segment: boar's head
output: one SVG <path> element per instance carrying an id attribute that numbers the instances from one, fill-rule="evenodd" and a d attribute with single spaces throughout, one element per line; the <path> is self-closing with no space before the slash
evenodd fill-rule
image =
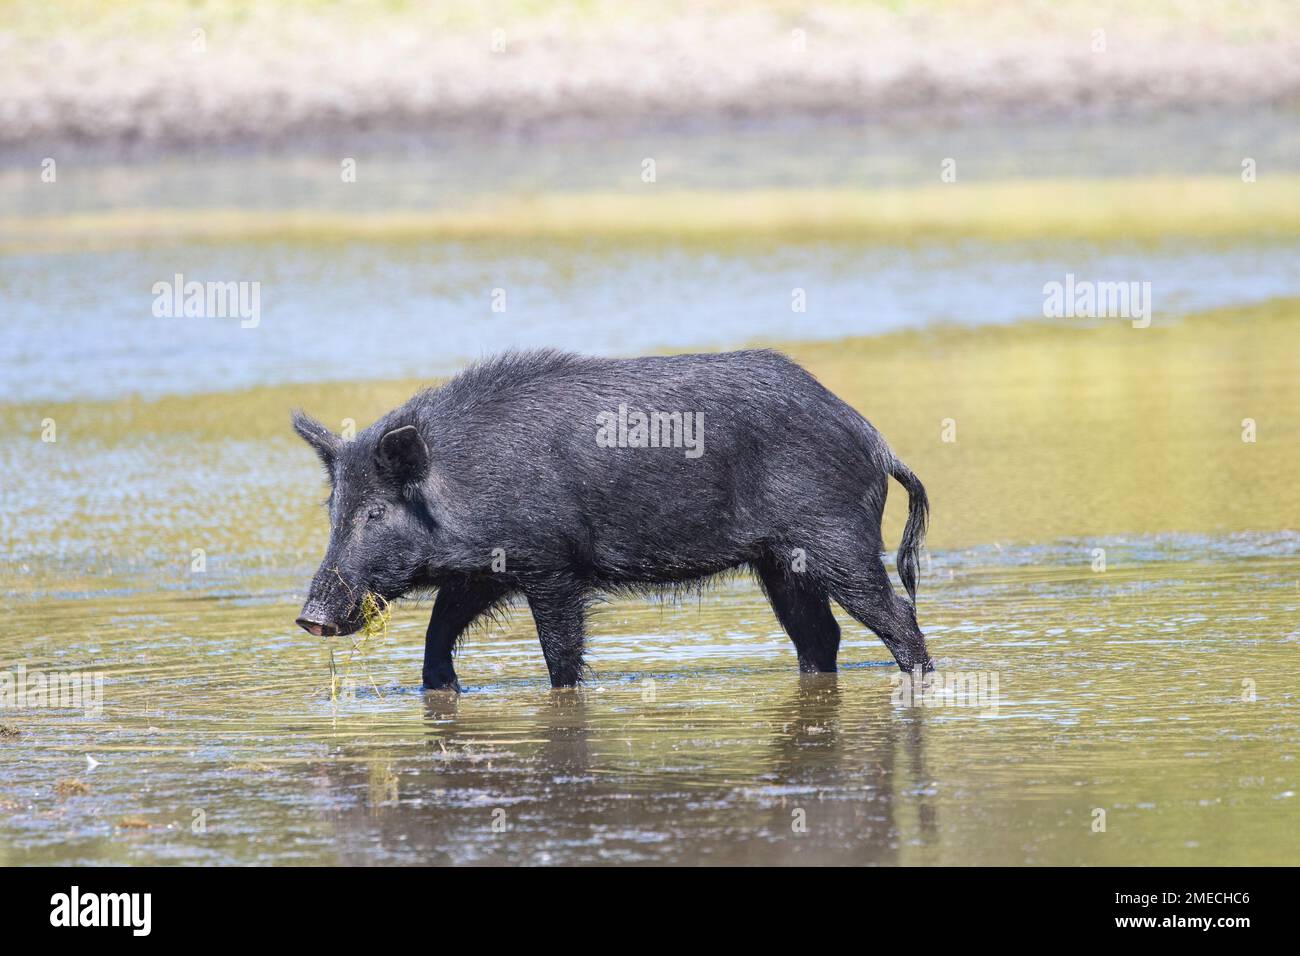
<path id="1" fill-rule="evenodd" d="M 428 447 L 414 425 L 376 425 L 347 442 L 307 415 L 296 412 L 293 421 L 295 430 L 316 452 L 327 472 L 331 489 L 328 502 L 331 530 L 328 547 L 296 623 L 318 637 L 353 633 L 363 625 L 362 602 L 368 591 L 386 600 L 397 598 L 419 586 L 430 519 L 419 487 L 431 467 Z"/>

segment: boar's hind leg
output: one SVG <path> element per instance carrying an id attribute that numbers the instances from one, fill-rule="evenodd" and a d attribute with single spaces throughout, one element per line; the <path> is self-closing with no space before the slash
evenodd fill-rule
<path id="1" fill-rule="evenodd" d="M 934 669 L 923 635 L 917 623 L 913 606 L 894 592 L 886 570 L 878 555 L 871 552 L 835 569 L 834 580 L 828 582 L 831 595 L 849 614 L 876 633 L 893 655 L 901 670 L 910 671 L 919 665 L 926 673 Z"/>
<path id="2" fill-rule="evenodd" d="M 835 672 L 841 630 L 834 618 L 827 593 L 805 573 L 788 572 L 778 560 L 764 562 L 756 567 L 763 588 L 780 623 L 795 645 L 800 672 Z"/>
<path id="3" fill-rule="evenodd" d="M 460 689 L 453 666 L 452 655 L 456 642 L 465 630 L 474 620 L 504 599 L 510 593 L 504 584 L 488 579 L 446 585 L 439 588 L 426 634 L 426 642 L 423 669 L 423 684 L 426 689 Z"/>
<path id="4" fill-rule="evenodd" d="M 549 584 L 544 587 L 525 590 L 537 628 L 540 642 L 554 688 L 572 687 L 582 679 L 586 598 L 586 592 L 579 586 Z"/>

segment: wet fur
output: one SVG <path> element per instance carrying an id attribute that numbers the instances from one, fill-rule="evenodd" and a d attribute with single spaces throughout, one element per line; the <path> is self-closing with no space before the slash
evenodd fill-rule
<path id="1" fill-rule="evenodd" d="M 593 358 L 552 351 L 513 352 L 473 366 L 441 387 L 424 391 L 346 443 L 300 412 L 294 427 L 316 450 L 331 481 L 331 540 L 304 610 L 349 630 L 357 626 L 360 596 L 369 590 L 388 598 L 436 590 L 426 641 L 425 686 L 456 687 L 452 656 L 467 628 L 522 594 L 531 608 L 554 686 L 569 686 L 582 678 L 586 612 L 599 594 L 690 593 L 718 574 L 753 570 L 795 645 L 802 671 L 834 670 L 840 632 L 829 611 L 831 599 L 878 634 L 903 668 L 932 667 L 912 606 L 894 593 L 882 561 L 880 524 L 891 474 L 908 489 L 910 507 L 897 566 L 912 601 L 928 511 L 924 488 L 865 419 L 789 359 L 769 350 L 629 359 Z M 694 460 L 677 448 L 605 448 L 596 444 L 597 414 L 616 411 L 620 404 L 643 410 L 704 413 L 704 453 Z M 505 549 L 505 571 L 492 570 L 493 548 Z M 796 549 L 803 549 L 807 567 L 796 571 Z"/>

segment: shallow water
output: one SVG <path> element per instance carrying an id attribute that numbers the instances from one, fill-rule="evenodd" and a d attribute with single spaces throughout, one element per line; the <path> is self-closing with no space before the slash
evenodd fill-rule
<path id="1" fill-rule="evenodd" d="M 6 328 L 0 347 L 0 396 L 26 401 L 214 391 L 264 384 L 437 376 L 500 348 L 545 346 L 609 354 L 723 348 L 758 340 L 833 339 L 943 323 L 978 325 L 1042 317 L 1044 282 L 1064 282 L 1067 273 L 1092 281 L 1149 282 L 1157 321 L 1181 312 L 1300 295 L 1300 245 L 1293 241 L 1233 246 L 1186 242 L 1100 248 L 1079 242 L 968 242 L 910 247 L 831 243 L 707 249 L 557 243 L 538 256 L 534 243 L 361 243 L 325 248 L 275 243 L 226 247 L 173 244 L 161 249 L 7 257 L 0 281 Z M 242 328 L 240 317 L 155 317 L 151 288 L 180 274 L 188 281 L 257 281 L 260 309 L 255 327 Z M 493 289 L 504 289 L 505 313 L 493 313 Z M 795 289 L 803 291 L 807 311 L 791 311 Z"/>
<path id="2" fill-rule="evenodd" d="M 941 671 L 984 682 L 982 696 L 901 703 L 884 646 L 847 619 L 838 676 L 801 679 L 790 646 L 754 585 L 741 576 L 677 604 L 623 600 L 598 608 L 591 627 L 592 682 L 577 692 L 552 693 L 526 609 L 471 636 L 458 665 L 465 695 L 424 694 L 417 686 L 428 602 L 399 605 L 391 632 L 356 658 L 335 641 L 340 693 L 331 696 L 330 648 L 291 624 L 326 537 L 320 477 L 310 452 L 287 433 L 287 408 L 303 404 L 333 423 L 352 415 L 360 427 L 410 393 L 412 382 L 283 387 L 159 399 L 0 405 L 1 672 L 103 674 L 102 713 L 37 706 L 0 709 L 0 793 L 0 863 L 253 862 L 263 863 L 614 862 L 1281 864 L 1297 860 L 1297 644 L 1300 640 L 1300 441 L 1300 330 L 1294 301 L 1134 328 L 1109 324 L 950 329 L 789 347 L 833 389 L 869 415 L 926 483 L 934 506 L 930 559 L 921 576 L 920 618 Z M 891 495 L 884 537 L 896 545 L 903 501 Z M 58 422 L 58 442 L 39 441 L 45 416 Z M 1258 418 L 1257 441 L 1242 442 L 1244 417 Z M 943 419 L 954 420 L 956 441 L 943 440 Z"/>
<path id="3" fill-rule="evenodd" d="M 1269 175 L 1300 170 L 1300 130 L 1292 110 L 1166 111 L 1126 117 L 1005 120 L 970 123 L 913 122 L 846 124 L 839 120 L 741 123 L 727 130 L 666 124 L 637 133 L 612 131 L 598 137 L 539 133 L 490 138 L 368 132 L 364 152 L 353 135 L 331 144 L 292 143 L 280 149 L 199 156 L 157 154 L 146 144 L 137 160 L 108 161 L 89 144 L 64 144 L 56 155 L 67 172 L 54 190 L 32 176 L 31 149 L 0 155 L 0 209 L 13 214 L 66 215 L 93 210 L 220 207 L 350 212 L 449 207 L 474 199 L 641 186 L 641 159 L 655 157 L 665 185 L 692 190 L 925 185 L 934 181 L 944 157 L 957 159 L 960 181 L 1054 177 L 1115 177 L 1139 175 L 1236 175 L 1243 156 L 1256 157 Z M 356 157 L 359 188 L 340 188 L 340 157 Z"/>
<path id="4" fill-rule="evenodd" d="M 102 675 L 102 708 L 0 707 L 0 863 L 575 863 L 1295 864 L 1298 855 L 1300 563 L 1300 298 L 1300 249 L 1286 215 L 1223 237 L 1178 234 L 1180 195 L 1210 196 L 1204 175 L 1236 185 L 1241 155 L 1258 156 L 1261 187 L 1300 167 L 1296 124 L 1245 114 L 970 128 L 770 129 L 538 144 L 375 144 L 354 188 L 340 189 L 337 158 L 328 152 L 107 165 L 60 151 L 58 187 L 39 183 L 26 156 L 0 171 L 3 214 L 65 225 L 102 211 L 105 236 L 60 234 L 45 248 L 10 223 L 0 273 L 0 673 Z M 506 345 L 548 345 L 619 354 L 732 346 L 775 341 L 872 420 L 926 484 L 934 508 L 918 614 L 941 672 L 972 680 L 983 696 L 904 703 L 884 646 L 847 618 L 838 676 L 799 677 L 792 649 L 752 581 L 733 576 L 680 603 L 620 601 L 599 607 L 592 620 L 589 685 L 553 694 L 526 609 L 471 635 L 458 665 L 465 695 L 423 694 L 418 683 L 428 601 L 399 604 L 390 633 L 356 656 L 345 642 L 322 643 L 292 625 L 327 534 L 319 467 L 288 429 L 288 409 L 303 406 L 334 426 L 367 424 L 434 377 Z M 933 185 L 940 157 L 959 156 L 960 183 L 1091 177 L 1060 193 L 1076 202 L 1104 194 L 1107 178 L 1156 176 L 1153 201 L 1070 231 L 1073 213 L 1039 216 L 1038 193 L 1009 191 L 1008 235 L 920 241 L 746 236 L 741 218 L 724 237 L 464 240 L 349 238 L 350 215 L 461 207 L 477 199 L 640 190 L 639 160 L 656 155 L 664 189 L 782 194 L 781 216 L 809 190 Z M 221 210 L 337 212 L 343 235 L 133 239 L 133 215 L 177 207 L 222 226 Z M 1120 320 L 1040 322 L 1044 284 L 1070 272 L 1084 279 L 1151 281 L 1156 317 L 1146 330 Z M 174 276 L 261 282 L 261 320 L 153 318 L 151 284 Z M 905 503 L 896 488 L 886 512 L 885 542 L 896 547 Z M 792 289 L 807 290 L 807 313 L 791 311 Z M 490 311 L 495 287 L 507 289 L 507 312 Z"/>
<path id="5" fill-rule="evenodd" d="M 601 608 L 593 618 L 592 682 L 576 692 L 551 692 L 526 611 L 473 636 L 462 656 L 463 696 L 419 691 L 422 615 L 404 609 L 391 633 L 351 666 L 348 686 L 331 701 L 327 648 L 288 629 L 297 600 L 275 588 L 217 598 L 198 590 L 17 603 L 6 612 L 7 651 L 33 670 L 104 670 L 103 715 L 31 710 L 5 717 L 21 734 L 1 742 L 0 862 L 455 863 L 515 862 L 1099 864 L 1294 863 L 1297 850 L 1295 657 L 1300 639 L 1300 539 L 1292 535 L 1117 540 L 1107 572 L 1095 573 L 1073 547 L 936 552 L 922 589 L 921 617 L 942 670 L 997 676 L 983 696 L 910 706 L 893 699 L 897 674 L 878 641 L 848 621 L 839 675 L 799 677 L 790 647 L 753 585 L 736 580 L 679 606 L 621 602 Z M 60 796 L 54 789 L 59 778 L 79 778 L 90 791 Z M 1105 832 L 1093 832 L 1097 809 L 1105 811 Z"/>
<path id="6" fill-rule="evenodd" d="M 342 182 L 337 151 L 302 147 L 276 153 L 109 163 L 78 147 L 60 151 L 58 181 L 43 183 L 27 155 L 4 161 L 0 174 L 0 401 L 52 401 L 236 389 L 266 384 L 437 376 L 502 347 L 540 345 L 618 354 L 861 336 L 943 323 L 977 326 L 1042 316 L 1044 283 L 1074 275 L 1094 281 L 1150 282 L 1157 317 L 1300 294 L 1300 250 L 1294 227 L 1262 215 L 1246 234 L 1226 243 L 1139 228 L 1160 223 L 1208 187 L 1202 176 L 1230 184 L 1243 201 L 1300 169 L 1300 128 L 1288 114 L 1243 111 L 973 125 L 758 124 L 733 130 L 659 130 L 638 135 L 517 141 L 369 142 L 355 184 Z M 719 195 L 751 198 L 761 209 L 766 189 L 814 206 L 818 189 L 882 198 L 876 189 L 934 187 L 945 156 L 959 161 L 954 198 L 981 184 L 1032 185 L 1081 177 L 1086 187 L 1047 197 L 1012 190 L 998 201 L 1013 204 L 991 236 L 951 241 L 786 241 L 738 231 L 684 244 L 660 221 L 657 241 L 616 241 L 584 226 L 582 196 L 609 194 L 655 202 L 675 193 L 706 203 Z M 474 209 L 483 200 L 522 216 L 547 196 L 575 198 L 573 233 L 564 242 L 548 238 L 365 241 L 364 216 Z M 256 328 L 241 328 L 239 318 L 157 318 L 152 287 L 180 273 L 189 281 L 259 282 L 261 311 Z M 1088 209 L 1107 183 L 1152 176 L 1155 187 L 1102 227 L 1086 225 Z M 166 235 L 145 241 L 131 231 L 155 213 L 178 213 L 181 223 L 212 225 L 206 242 Z M 336 213 L 331 241 L 291 230 L 294 214 Z M 253 239 L 237 231 L 260 213 L 285 217 L 269 235 Z M 1242 155 L 1258 158 L 1260 182 L 1238 183 Z M 640 180 L 642 157 L 657 157 L 659 177 L 652 188 Z M 1039 203 L 1072 208 L 1063 232 Z M 1046 216 L 1042 231 L 995 231 Z M 925 237 L 924 214 L 900 235 Z M 493 289 L 505 290 L 505 312 L 493 312 Z M 795 289 L 806 293 L 806 312 L 791 309 Z"/>

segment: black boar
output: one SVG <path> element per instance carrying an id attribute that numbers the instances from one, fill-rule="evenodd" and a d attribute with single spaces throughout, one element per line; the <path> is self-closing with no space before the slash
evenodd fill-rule
<path id="1" fill-rule="evenodd" d="M 318 636 L 351 633 L 362 625 L 361 599 L 369 591 L 385 599 L 437 589 L 426 637 L 423 677 L 426 688 L 458 688 L 452 653 L 470 623 L 520 594 L 531 608 L 553 687 L 571 687 L 583 677 L 584 616 L 595 593 L 681 587 L 739 566 L 752 568 L 794 644 L 802 671 L 835 671 L 840 634 L 830 599 L 879 636 L 902 669 L 933 669 L 914 611 L 918 559 L 929 514 L 925 489 L 870 423 L 781 353 L 756 351 L 608 360 L 549 351 L 510 353 L 473 366 L 440 387 L 424 391 L 347 442 L 304 414 L 295 413 L 294 428 L 316 450 L 329 476 L 331 537 L 297 624 Z M 896 564 L 911 603 L 895 594 L 882 561 L 881 521 L 891 474 L 909 491 L 909 512 Z"/>

